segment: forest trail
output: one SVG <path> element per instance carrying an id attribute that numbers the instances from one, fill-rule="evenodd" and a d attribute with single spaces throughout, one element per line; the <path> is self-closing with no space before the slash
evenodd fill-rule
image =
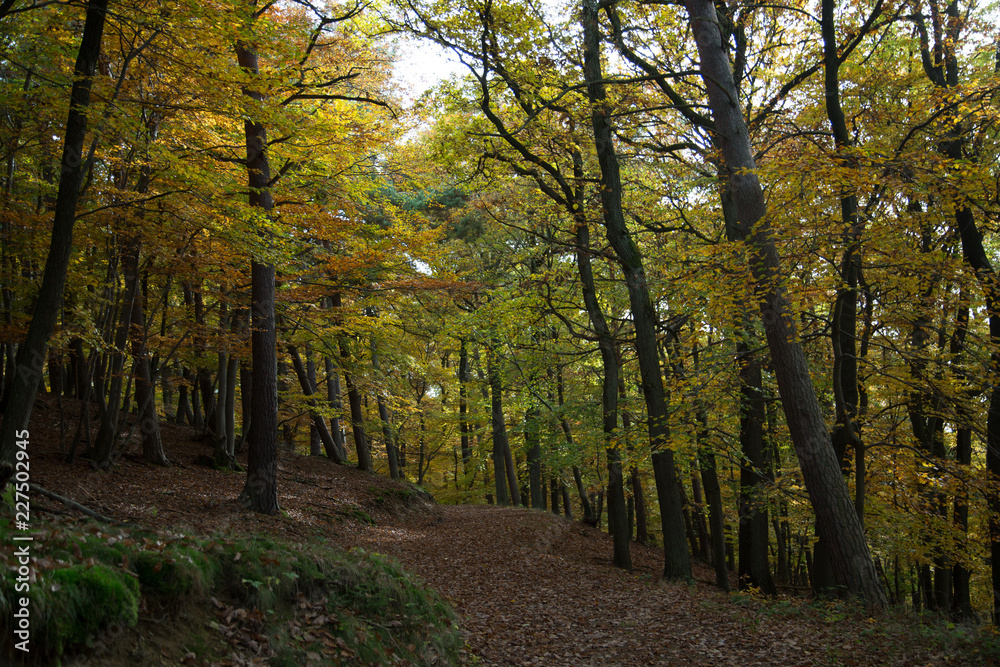
<path id="1" fill-rule="evenodd" d="M 658 576 L 662 566 L 662 552 L 633 543 L 634 573 L 612 567 L 610 537 L 579 523 L 539 511 L 481 506 L 438 506 L 427 515 L 413 516 L 399 525 L 370 527 L 357 537 L 361 547 L 393 555 L 445 595 L 462 617 L 467 646 L 483 665 L 606 666 L 655 665 L 780 665 L 955 664 L 942 655 L 907 659 L 904 648 L 895 645 L 892 659 L 883 653 L 884 645 L 864 642 L 865 619 L 856 623 L 820 613 L 810 619 L 788 609 L 785 615 L 751 597 L 738 604 L 706 582 L 713 573 L 705 566 L 696 566 L 696 577 L 707 580 L 688 583 L 661 583 Z M 869 621 L 868 635 L 877 632 Z"/>
<path id="2" fill-rule="evenodd" d="M 390 554 L 445 596 L 458 612 L 468 650 L 477 665 L 562 667 L 664 665 L 975 665 L 930 647 L 921 622 L 875 621 L 838 603 L 814 604 L 787 596 L 770 602 L 751 595 L 723 593 L 713 585 L 714 571 L 695 562 L 695 580 L 688 583 L 661 583 L 662 551 L 632 543 L 633 573 L 613 568 L 611 537 L 583 524 L 543 511 L 482 505 L 440 506 L 400 483 L 320 458 L 282 452 L 279 464 L 279 490 L 283 511 L 279 516 L 258 516 L 235 503 L 246 476 L 241 473 L 220 471 L 197 464 L 210 445 L 192 440 L 190 428 L 164 425 L 165 446 L 173 464 L 166 468 L 141 464 L 128 451 L 109 472 L 93 471 L 86 460 L 65 464 L 59 422 L 76 418 L 77 405 L 69 400 L 60 408 L 50 396 L 41 399 L 32 423 L 31 480 L 106 515 L 135 524 L 187 534 L 269 534 L 303 543 L 319 538 L 333 545 Z M 37 511 L 65 511 L 38 501 Z M 248 654 L 247 661 L 224 664 L 263 664 Z"/>

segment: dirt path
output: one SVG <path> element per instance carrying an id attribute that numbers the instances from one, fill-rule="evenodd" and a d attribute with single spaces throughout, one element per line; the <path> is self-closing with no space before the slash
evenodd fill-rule
<path id="1" fill-rule="evenodd" d="M 278 476 L 284 513 L 273 517 L 254 516 L 235 503 L 246 476 L 213 470 L 195 463 L 208 447 L 191 439 L 191 429 L 164 424 L 164 439 L 174 467 L 149 467 L 125 456 L 109 473 L 93 472 L 84 460 L 67 466 L 61 451 L 60 408 L 53 398 L 37 402 L 32 424 L 31 480 L 101 512 L 131 522 L 200 533 L 271 534 L 301 542 L 321 537 L 329 543 L 392 554 L 444 595 L 459 612 L 468 647 L 482 665 L 608 666 L 659 665 L 1000 665 L 996 650 L 971 663 L 954 657 L 929 640 L 936 630 L 932 620 L 901 616 L 891 623 L 830 606 L 786 599 L 766 602 L 746 595 L 726 596 L 711 584 L 715 576 L 706 566 L 695 565 L 695 583 L 661 585 L 662 553 L 633 543 L 633 574 L 612 567 L 609 536 L 549 513 L 487 506 L 439 506 L 422 502 L 406 486 L 321 459 L 282 453 Z M 67 416 L 72 427 L 79 406 L 66 400 Z"/>
<path id="2" fill-rule="evenodd" d="M 656 581 L 661 564 L 657 552 L 635 545 L 636 572 L 629 574 L 611 566 L 610 541 L 577 523 L 536 512 L 479 506 L 440 507 L 433 520 L 418 519 L 402 525 L 370 528 L 359 537 L 364 548 L 394 555 L 445 595 L 463 617 L 463 627 L 470 650 L 485 665 L 606 666 L 645 665 L 708 665 L 877 664 L 857 646 L 782 619 L 765 618 L 752 608 L 744 611 L 703 583 L 663 585 Z"/>

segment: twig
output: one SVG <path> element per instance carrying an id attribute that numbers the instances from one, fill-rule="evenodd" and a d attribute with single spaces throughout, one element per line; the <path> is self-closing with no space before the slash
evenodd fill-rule
<path id="1" fill-rule="evenodd" d="M 86 515 L 104 523 L 120 525 L 126 523 L 99 514 L 80 504 L 74 501 L 54 493 L 35 484 L 29 484 L 29 489 L 33 492 L 59 502 Z"/>

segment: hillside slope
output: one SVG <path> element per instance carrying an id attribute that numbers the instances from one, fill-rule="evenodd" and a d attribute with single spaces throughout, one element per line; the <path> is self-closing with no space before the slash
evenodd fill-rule
<path id="1" fill-rule="evenodd" d="M 243 474 L 217 470 L 195 463 L 209 449 L 185 427 L 165 426 L 165 448 L 174 466 L 164 469 L 139 463 L 127 452 L 109 472 L 93 472 L 84 459 L 69 466 L 60 450 L 59 408 L 49 397 L 35 411 L 30 440 L 32 481 L 116 519 L 185 535 L 268 535 L 305 544 L 320 543 L 392 555 L 444 595 L 457 611 L 467 648 L 479 665 L 841 665 L 929 665 L 984 664 L 996 659 L 996 637 L 961 628 L 945 631 L 928 619 L 916 617 L 873 619 L 840 603 L 811 604 L 788 598 L 768 602 L 750 595 L 725 595 L 709 584 L 712 573 L 698 566 L 694 583 L 660 583 L 661 553 L 634 543 L 635 572 L 626 573 L 611 566 L 611 544 L 606 534 L 545 512 L 487 506 L 438 506 L 412 487 L 321 459 L 281 452 L 279 486 L 283 515 L 265 518 L 246 511 L 235 502 L 243 484 Z M 193 664 L 177 643 L 148 623 L 136 632 L 146 643 L 166 642 L 160 664 Z M 268 656 L 231 640 L 230 657 L 210 664 L 268 664 Z M 211 624 L 212 604 L 203 599 L 200 612 L 185 611 L 197 625 Z M 50 500 L 34 498 L 33 511 L 68 511 Z M 65 400 L 63 418 L 75 426 L 72 403 Z M 191 624 L 167 622 L 173 632 Z M 332 664 L 317 654 L 315 664 Z"/>

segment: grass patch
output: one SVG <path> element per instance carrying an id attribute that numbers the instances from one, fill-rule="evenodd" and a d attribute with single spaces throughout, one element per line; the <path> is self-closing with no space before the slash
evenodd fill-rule
<path id="1" fill-rule="evenodd" d="M 308 654 L 324 654 L 357 664 L 458 663 L 462 645 L 454 613 L 437 594 L 426 589 L 390 558 L 358 550 L 346 552 L 317 544 L 304 545 L 276 540 L 268 536 L 233 538 L 223 536 L 205 537 L 112 528 L 91 524 L 36 523 L 32 548 L 34 579 L 30 586 L 31 658 L 35 664 L 53 664 L 97 641 L 106 643 L 137 623 L 138 610 L 144 598 L 172 611 L 192 603 L 218 613 L 209 600 L 265 620 L 261 634 L 270 636 L 272 663 L 303 665 Z M 0 627 L 11 627 L 18 597 L 9 549 L 0 551 Z M 13 638 L 7 632 L 0 640 L 0 664 L 13 663 Z M 0 526 L 0 543 L 10 544 L 11 524 L 6 518 Z M 192 644 L 202 643 L 192 629 Z"/>

